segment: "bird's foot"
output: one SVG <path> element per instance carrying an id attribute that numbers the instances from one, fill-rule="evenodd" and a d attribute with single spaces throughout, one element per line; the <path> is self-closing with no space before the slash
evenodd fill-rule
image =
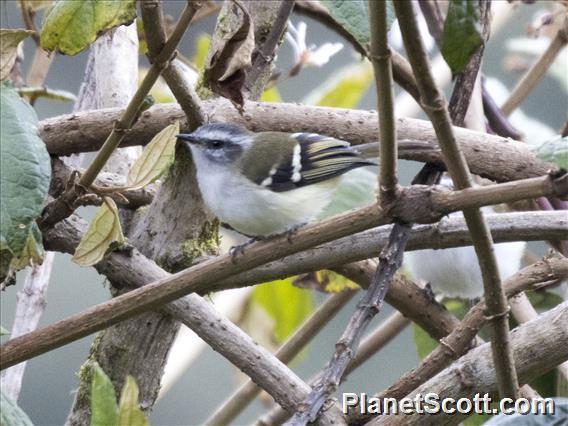
<path id="1" fill-rule="evenodd" d="M 283 234 L 286 235 L 288 243 L 291 244 L 293 243 L 292 238 L 297 232 L 300 229 L 306 225 L 306 222 L 305 222 L 294 226 Z"/>
<path id="2" fill-rule="evenodd" d="M 424 287 L 423 290 L 427 298 L 431 303 L 435 303 L 436 301 L 436 297 L 434 293 L 430 282 L 427 282 Z"/>
<path id="3" fill-rule="evenodd" d="M 233 246 L 230 248 L 229 253 L 231 256 L 232 262 L 235 263 L 239 254 L 244 254 L 245 248 L 256 242 L 260 240 L 261 239 L 257 237 L 253 237 L 244 243 L 239 245 Z"/>

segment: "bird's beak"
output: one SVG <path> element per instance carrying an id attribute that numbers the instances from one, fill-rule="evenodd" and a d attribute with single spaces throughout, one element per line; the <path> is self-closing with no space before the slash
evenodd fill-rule
<path id="1" fill-rule="evenodd" d="M 176 135 L 177 139 L 191 143 L 198 143 L 197 137 L 196 139 L 193 134 L 185 134 L 183 133 L 181 134 Z"/>

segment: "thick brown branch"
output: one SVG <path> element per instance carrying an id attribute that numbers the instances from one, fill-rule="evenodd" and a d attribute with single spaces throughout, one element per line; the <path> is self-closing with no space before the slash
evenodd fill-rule
<path id="1" fill-rule="evenodd" d="M 360 144 L 376 141 L 378 131 L 376 112 L 308 106 L 295 104 L 246 102 L 242 117 L 227 100 L 212 100 L 201 103 L 206 114 L 212 122 L 231 122 L 244 125 L 254 131 L 274 130 L 288 132 L 305 131 L 319 133 L 346 140 L 354 144 Z M 498 181 L 506 181 L 544 175 L 549 170 L 558 168 L 552 164 L 539 160 L 526 144 L 501 137 L 455 127 L 455 135 L 473 173 Z M 121 109 L 106 109 L 90 112 L 65 115 L 45 120 L 40 123 L 40 134 L 52 155 L 66 155 L 97 150 L 121 113 Z M 187 125 L 184 114 L 177 104 L 160 104 L 144 112 L 134 127 L 126 134 L 121 146 L 129 146 L 149 143 L 154 135 L 171 122 L 178 121 L 182 122 L 182 131 L 192 131 Z M 437 136 L 430 122 L 416 119 L 400 118 L 397 122 L 397 139 L 427 142 L 437 147 Z M 438 150 L 401 150 L 399 154 L 403 159 L 444 165 L 442 155 Z"/>
<path id="2" fill-rule="evenodd" d="M 521 325 L 511 332 L 511 346 L 514 353 L 514 361 L 521 382 L 526 383 L 540 376 L 557 365 L 568 360 L 568 326 L 568 302 L 565 302 L 555 308 L 543 314 L 536 320 Z M 460 398 L 472 398 L 475 392 L 486 392 L 495 397 L 498 387 L 491 355 L 491 348 L 488 343 L 472 351 L 406 396 L 412 399 L 419 393 L 425 394 L 431 392 L 442 398 L 450 397 L 456 400 Z M 370 424 L 375 425 L 400 425 L 402 419 L 405 425 L 419 425 L 432 422 L 436 424 L 456 424 L 463 420 L 463 416 L 457 416 L 453 414 L 439 414 L 434 415 L 416 413 L 412 415 L 405 415 L 403 420 L 400 416 L 381 416 Z"/>

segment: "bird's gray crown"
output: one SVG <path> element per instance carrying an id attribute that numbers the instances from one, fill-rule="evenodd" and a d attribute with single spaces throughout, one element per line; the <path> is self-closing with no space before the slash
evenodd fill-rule
<path id="1" fill-rule="evenodd" d="M 239 145 L 250 138 L 251 133 L 245 128 L 238 125 L 226 123 L 213 123 L 204 125 L 195 130 L 191 135 L 196 140 L 205 144 L 211 144 L 217 142 L 217 147 L 221 147 L 220 144 L 227 145 Z"/>
<path id="2" fill-rule="evenodd" d="M 215 123 L 203 125 L 190 134 L 182 134 L 178 135 L 179 139 L 187 141 L 193 147 L 200 151 L 207 160 L 217 163 L 228 163 L 236 161 L 240 157 L 252 138 L 252 133 L 243 127 L 237 125 L 225 123 Z"/>

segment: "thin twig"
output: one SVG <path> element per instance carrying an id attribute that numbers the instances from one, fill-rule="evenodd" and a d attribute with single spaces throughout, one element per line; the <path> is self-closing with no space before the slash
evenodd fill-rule
<path id="1" fill-rule="evenodd" d="M 484 112 L 490 127 L 495 133 L 501 136 L 512 138 L 519 141 L 522 135 L 512 126 L 486 89 L 485 78 L 481 76 L 482 95 Z M 442 48 L 442 39 L 444 20 L 437 0 L 423 0 L 418 3 L 425 18 L 430 34 L 436 41 L 438 48 Z M 484 25 L 485 40 L 487 38 L 488 27 Z M 484 17 L 484 22 L 488 22 L 488 17 Z M 456 94 L 457 82 L 453 91 Z M 449 109 L 451 114 L 452 108 Z"/>
<path id="2" fill-rule="evenodd" d="M 120 144 L 125 134 L 132 126 L 139 116 L 141 108 L 147 95 L 162 71 L 166 68 L 171 60 L 177 46 L 196 11 L 196 6 L 202 4 L 189 2 L 182 14 L 170 38 L 154 62 L 119 120 L 114 123 L 113 129 L 91 164 L 82 176 L 76 185 L 72 185 L 71 190 L 65 193 L 55 201 L 47 205 L 38 221 L 40 228 L 48 228 L 68 216 L 73 212 L 76 199 L 93 183 L 96 177 L 102 169 L 111 155 Z"/>
<path id="3" fill-rule="evenodd" d="M 429 64 L 419 32 L 411 3 L 406 1 L 396 1 L 394 5 L 399 20 L 404 43 L 416 76 L 425 111 L 429 116 L 438 135 L 446 166 L 457 188 L 464 189 L 472 186 L 471 176 L 465 159 L 455 139 L 444 97 L 437 87 L 429 68 Z M 499 387 L 501 397 L 516 397 L 519 388 L 509 341 L 508 312 L 507 302 L 502 290 L 499 272 L 492 246 L 492 239 L 482 214 L 478 209 L 464 209 L 464 216 L 471 232 L 483 279 L 486 300 L 488 300 L 487 313 L 491 319 L 493 356 L 498 377 Z"/>
<path id="4" fill-rule="evenodd" d="M 182 108 L 187 118 L 189 125 L 193 129 L 205 123 L 206 119 L 205 115 L 202 109 L 200 99 L 192 86 L 185 79 L 182 72 L 174 60 L 162 71 L 162 75 L 168 86 L 172 91 L 177 101 Z M 158 0 L 145 0 L 141 2 L 141 15 L 145 30 L 145 34 L 148 47 L 150 62 L 158 62 L 160 53 L 167 42 L 166 33 L 164 25 L 163 11 Z M 202 2 L 195 2 L 191 2 L 194 9 L 199 10 Z"/>
<path id="5" fill-rule="evenodd" d="M 477 79 L 490 26 L 490 6 L 491 4 L 489 0 L 480 0 L 479 4 L 481 19 L 483 27 L 483 42 L 474 54 L 470 58 L 463 71 L 458 74 L 456 79 L 448 107 L 453 126 L 465 127 L 465 118 L 471 102 L 472 95 Z"/>
<path id="6" fill-rule="evenodd" d="M 556 58 L 568 42 L 568 24 L 560 28 L 544 53 L 531 67 L 517 83 L 506 101 L 501 107 L 504 114 L 508 116 L 521 104 L 526 97 L 536 86 L 545 74 Z M 567 23 L 568 18 L 565 18 Z"/>
<path id="7" fill-rule="evenodd" d="M 387 2 L 369 1 L 371 38 L 370 55 L 374 70 L 379 120 L 380 160 L 379 177 L 380 199 L 388 202 L 395 198 L 398 181 L 397 174 L 397 153 L 396 130 L 394 112 L 391 58 L 391 52 L 388 45 L 387 26 Z"/>
<path id="8" fill-rule="evenodd" d="M 346 290 L 337 294 L 330 296 L 294 333 L 274 354 L 279 360 L 286 364 L 290 362 L 305 346 L 352 298 L 356 292 L 352 290 Z M 259 394 L 261 390 L 256 384 L 249 379 L 238 388 L 204 423 L 206 425 L 215 425 L 219 426 L 228 424 L 238 416 L 254 399 Z"/>
<path id="9" fill-rule="evenodd" d="M 372 283 L 365 296 L 358 304 L 343 334 L 336 345 L 336 349 L 331 360 L 323 371 L 322 376 L 312 386 L 312 390 L 300 408 L 286 424 L 291 425 L 304 425 L 315 420 L 320 410 L 331 394 L 335 392 L 347 367 L 354 357 L 363 333 L 373 317 L 379 313 L 393 277 L 396 272 L 401 265 L 405 246 L 408 240 L 410 227 L 396 222 L 389 236 L 389 241 L 379 256 L 379 264 Z"/>

